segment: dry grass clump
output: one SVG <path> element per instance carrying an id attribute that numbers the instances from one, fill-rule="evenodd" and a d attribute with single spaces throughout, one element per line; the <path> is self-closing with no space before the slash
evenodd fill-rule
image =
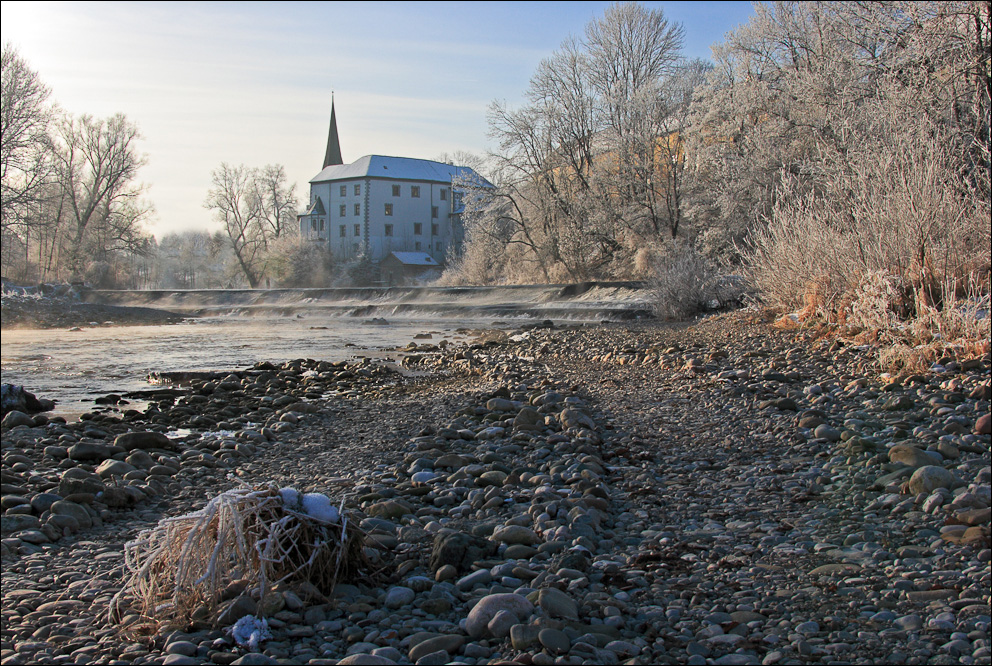
<path id="1" fill-rule="evenodd" d="M 111 603 L 111 617 L 116 620 L 128 609 L 141 617 L 137 624 L 154 630 L 164 626 L 182 628 L 197 622 L 216 626 L 224 610 L 240 596 L 262 599 L 278 583 L 314 586 L 320 593 L 329 594 L 337 581 L 370 573 L 370 563 L 363 549 L 365 536 L 339 509 L 326 505 L 321 512 L 308 509 L 298 492 L 270 484 L 264 487 L 232 489 L 212 498 L 202 510 L 181 516 L 163 519 L 155 528 L 146 531 L 125 546 L 126 565 L 131 575 Z"/>
<path id="2" fill-rule="evenodd" d="M 969 166 L 970 144 L 945 132 L 944 125 L 910 115 L 904 117 L 883 104 L 863 119 L 867 124 L 860 130 L 853 124 L 849 131 L 870 131 L 841 157 L 827 153 L 816 164 L 814 179 L 806 179 L 784 172 L 776 201 L 765 224 L 751 235 L 746 272 L 765 304 L 782 312 L 798 312 L 801 323 L 843 325 L 883 344 L 903 343 L 911 347 L 938 341 L 988 339 L 989 247 L 992 230 L 989 214 L 989 183 L 987 169 Z"/>

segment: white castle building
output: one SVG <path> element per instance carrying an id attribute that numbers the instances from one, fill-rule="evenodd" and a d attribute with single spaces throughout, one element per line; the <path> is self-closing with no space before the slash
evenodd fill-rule
<path id="1" fill-rule="evenodd" d="M 443 266 L 452 248 L 463 241 L 461 194 L 456 188 L 458 178 L 470 177 L 485 183 L 472 169 L 423 159 L 367 155 L 350 164 L 343 164 L 338 136 L 333 103 L 323 170 L 310 181 L 310 205 L 299 217 L 301 237 L 325 244 L 337 262 L 352 260 L 363 256 L 378 264 L 388 257 L 408 263 L 414 255 L 425 255 L 417 259 L 423 266 Z"/>

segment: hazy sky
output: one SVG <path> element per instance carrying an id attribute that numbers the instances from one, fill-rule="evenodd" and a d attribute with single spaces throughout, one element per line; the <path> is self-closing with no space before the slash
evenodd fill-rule
<path id="1" fill-rule="evenodd" d="M 536 66 L 570 35 L 580 35 L 586 23 L 602 15 L 609 2 L 267 3 L 86 3 L 2 2 L 2 43 L 12 44 L 52 90 L 52 97 L 67 112 L 105 117 L 120 111 L 139 126 L 148 163 L 139 173 L 156 212 L 149 229 L 158 236 L 173 230 L 218 228 L 202 205 L 213 170 L 222 162 L 255 166 L 283 163 L 301 201 L 309 198 L 308 180 L 321 170 L 333 89 L 343 156 L 346 164 L 368 154 L 428 158 L 457 150 L 484 152 L 488 147 L 486 106 L 495 98 L 518 104 Z M 754 14 L 750 2 L 644 2 L 645 6 L 662 8 L 669 19 L 685 25 L 687 57 L 710 58 L 710 46 Z"/>

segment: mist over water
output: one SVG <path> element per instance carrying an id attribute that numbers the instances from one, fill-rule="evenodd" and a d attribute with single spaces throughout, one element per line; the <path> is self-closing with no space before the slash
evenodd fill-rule
<path id="1" fill-rule="evenodd" d="M 365 325 L 362 320 L 304 315 L 300 318 L 275 316 L 243 317 L 209 317 L 169 326 L 93 327 L 71 332 L 64 329 L 32 330 L 4 330 L 2 338 L 2 381 L 22 385 L 37 396 L 57 400 L 55 414 L 70 415 L 92 410 L 96 396 L 149 389 L 149 372 L 235 370 L 263 361 L 278 363 L 299 358 L 336 361 L 365 356 L 382 357 L 414 340 L 416 334 L 432 333 L 432 340 L 416 340 L 435 344 L 443 338 L 453 342 L 467 337 L 455 332 L 458 328 L 492 326 L 492 321 L 453 321 L 395 320 L 386 325 Z"/>
<path id="2" fill-rule="evenodd" d="M 443 338 L 455 343 L 468 337 L 457 329 L 508 328 L 547 319 L 581 322 L 638 318 L 645 311 L 645 292 L 637 283 L 589 283 L 572 285 L 541 285 L 490 287 L 230 290 L 87 291 L 83 299 L 100 304 L 153 307 L 197 317 L 182 324 L 159 326 L 96 327 L 79 329 L 4 330 L 0 346 L 3 383 L 21 384 L 37 396 L 58 401 L 54 414 L 70 417 L 92 409 L 95 397 L 151 389 L 146 377 L 152 372 L 221 371 L 245 368 L 263 360 L 276 363 L 299 358 L 338 361 L 364 356 L 384 357 L 413 341 L 436 344 Z M 416 334 L 431 333 L 431 340 L 414 340 Z"/>

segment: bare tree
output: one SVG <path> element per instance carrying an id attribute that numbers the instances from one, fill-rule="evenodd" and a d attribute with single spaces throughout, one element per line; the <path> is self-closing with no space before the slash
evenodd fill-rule
<path id="1" fill-rule="evenodd" d="M 224 163 L 212 173 L 212 187 L 208 192 L 204 207 L 213 211 L 217 220 L 223 224 L 224 230 L 241 272 L 251 288 L 257 288 L 266 277 L 270 259 L 277 260 L 282 253 L 270 254 L 270 248 L 283 239 L 293 239 L 297 236 L 295 186 L 287 186 L 285 170 L 282 165 L 269 165 L 261 169 L 240 165 L 236 168 Z"/>
<path id="2" fill-rule="evenodd" d="M 485 155 L 474 153 L 470 151 L 456 150 L 450 153 L 444 152 L 432 158 L 435 161 L 448 164 L 468 167 L 485 176 L 486 160 Z"/>
<path id="3" fill-rule="evenodd" d="M 581 280 L 630 274 L 637 249 L 666 233 L 677 233 L 681 212 L 681 135 L 668 116 L 683 109 L 664 96 L 666 85 L 684 73 L 679 67 L 683 28 L 669 23 L 660 10 L 647 9 L 636 3 L 619 3 L 588 25 L 583 39 L 568 38 L 556 52 L 540 64 L 526 93 L 528 104 L 517 110 L 495 101 L 489 112 L 490 135 L 498 141 L 499 150 L 489 157 L 494 191 L 477 191 L 476 206 L 467 208 L 468 241 L 488 245 L 503 237 L 512 260 L 504 264 L 515 280 Z M 490 255 L 488 248 L 474 253 L 482 257 Z"/>
<path id="4" fill-rule="evenodd" d="M 52 167 L 51 163 L 52 143 L 49 133 L 52 115 L 48 101 L 51 91 L 41 81 L 37 73 L 29 67 L 12 45 L 6 44 L 2 54 L 2 88 L 0 92 L 0 192 L 0 217 L 5 238 L 15 225 L 27 225 L 42 196 L 45 185 L 51 182 Z"/>
<path id="5" fill-rule="evenodd" d="M 261 199 L 255 176 L 255 170 L 240 164 L 235 168 L 223 162 L 219 168 L 212 172 L 212 187 L 208 192 L 204 207 L 214 212 L 217 220 L 222 223 L 241 270 L 250 287 L 257 288 L 264 273 L 264 264 L 267 241 Z"/>
<path id="6" fill-rule="evenodd" d="M 601 112 L 605 117 L 605 125 L 621 137 L 637 129 L 641 121 L 638 110 L 630 104 L 646 89 L 652 88 L 661 80 L 674 72 L 681 58 L 684 30 L 680 24 L 670 24 L 661 10 L 648 10 L 635 2 L 616 3 L 608 8 L 602 17 L 587 24 L 585 45 L 590 81 L 597 92 Z"/>
<path id="7" fill-rule="evenodd" d="M 257 197 L 260 202 L 260 213 L 267 241 L 281 238 L 286 235 L 296 235 L 298 231 L 296 216 L 297 202 L 295 195 L 295 184 L 288 186 L 285 168 L 279 164 L 263 166 L 252 174 Z"/>
<path id="8" fill-rule="evenodd" d="M 140 226 L 152 210 L 141 197 L 143 188 L 135 184 L 137 173 L 146 160 L 137 152 L 138 128 L 120 113 L 105 120 L 84 115 L 77 119 L 66 117 L 58 122 L 57 133 L 59 141 L 55 151 L 55 169 L 59 187 L 60 211 L 69 229 L 70 245 L 65 264 L 72 274 L 80 276 L 88 259 L 104 259 L 101 255 L 114 250 L 134 251 L 142 246 Z"/>

